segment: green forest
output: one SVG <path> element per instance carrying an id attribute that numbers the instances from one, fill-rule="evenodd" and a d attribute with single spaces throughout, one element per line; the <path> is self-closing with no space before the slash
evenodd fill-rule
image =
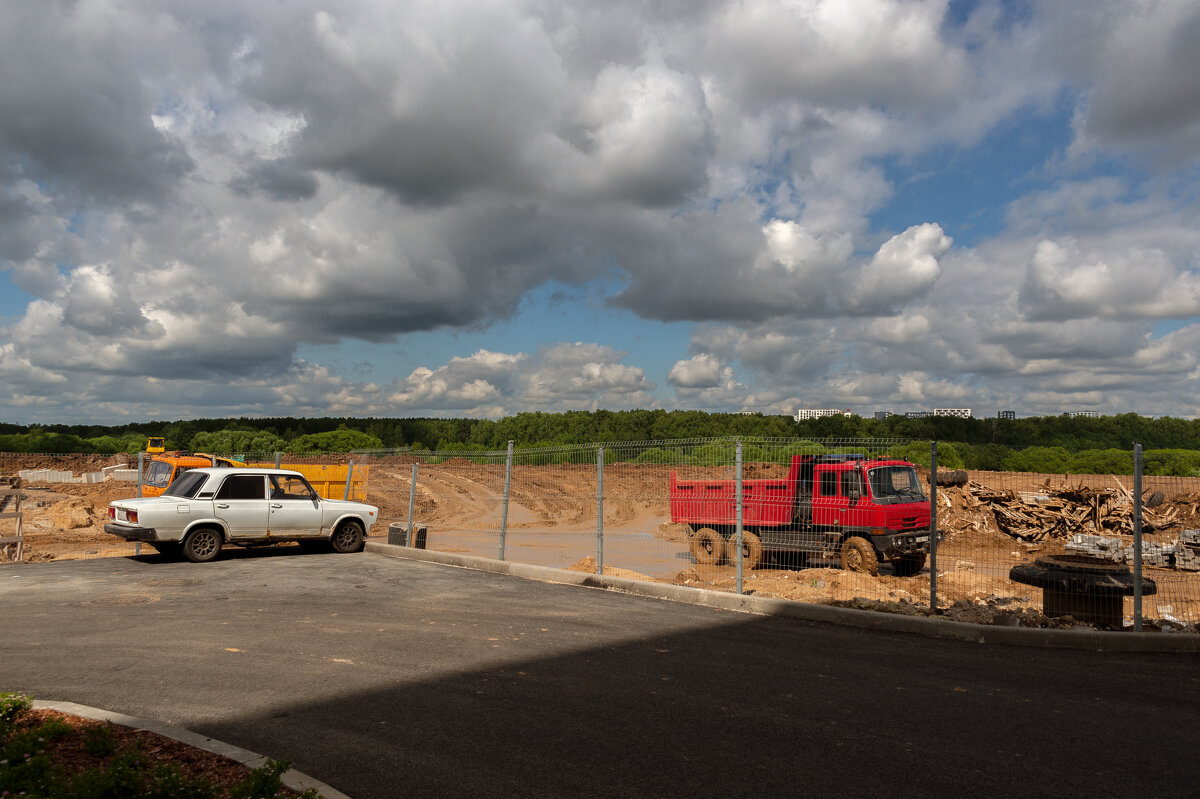
<path id="1" fill-rule="evenodd" d="M 622 456 L 645 461 L 669 457 L 649 442 L 718 438 L 815 440 L 892 439 L 917 442 L 939 441 L 939 467 L 1056 473 L 1131 473 L 1134 442 L 1143 445 L 1146 474 L 1200 475 L 1200 421 L 1166 417 L 1151 419 L 1133 413 L 1093 418 L 1062 416 L 1032 417 L 1009 420 L 941 417 L 875 419 L 855 416 L 836 416 L 798 422 L 789 416 L 652 410 L 522 413 L 496 420 L 456 418 L 231 418 L 141 422 L 122 425 L 51 425 L 29 426 L 0 423 L 0 452 L 110 454 L 142 451 L 148 436 L 164 436 L 168 449 L 224 453 L 280 451 L 300 455 L 358 450 L 409 448 L 447 453 L 504 450 L 511 439 L 517 449 L 557 447 L 618 442 L 646 444 L 621 448 Z M 928 444 L 908 447 L 909 459 L 928 466 Z"/>

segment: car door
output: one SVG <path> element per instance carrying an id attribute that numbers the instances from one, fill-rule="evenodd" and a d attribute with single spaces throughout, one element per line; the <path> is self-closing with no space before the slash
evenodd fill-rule
<path id="1" fill-rule="evenodd" d="M 242 538 L 259 538 L 268 535 L 267 477 L 262 474 L 231 474 L 226 476 L 214 497 L 214 514 L 225 523 L 230 540 Z"/>
<path id="2" fill-rule="evenodd" d="M 323 512 L 320 499 L 315 490 L 300 476 L 286 475 L 270 475 L 269 480 L 270 487 L 269 518 L 269 525 L 273 535 L 293 537 L 314 537 L 322 535 L 322 516 Z"/>

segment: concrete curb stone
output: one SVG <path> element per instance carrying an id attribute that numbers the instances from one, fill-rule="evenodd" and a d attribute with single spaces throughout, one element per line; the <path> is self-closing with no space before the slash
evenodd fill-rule
<path id="1" fill-rule="evenodd" d="M 33 700 L 34 709 L 51 710 L 96 721 L 105 721 L 128 728 L 148 731 L 180 742 L 195 748 L 229 758 L 251 769 L 256 769 L 266 765 L 268 758 L 250 751 L 177 727 L 151 720 L 134 717 L 64 701 Z M 351 799 L 347 795 L 317 780 L 294 769 L 290 769 L 279 776 L 285 786 L 298 791 L 314 789 L 325 799 Z"/>
<path id="2" fill-rule="evenodd" d="M 864 629 L 910 633 L 936 638 L 989 644 L 1027 646 L 1093 651 L 1126 652 L 1200 652 L 1200 634 L 1079 630 L 1060 630 L 982 625 L 933 617 L 911 616 L 799 602 L 791 600 L 745 595 L 565 570 L 368 541 L 365 550 L 381 555 L 436 563 L 541 581 L 618 591 L 643 596 L 734 611 L 778 616 Z"/>

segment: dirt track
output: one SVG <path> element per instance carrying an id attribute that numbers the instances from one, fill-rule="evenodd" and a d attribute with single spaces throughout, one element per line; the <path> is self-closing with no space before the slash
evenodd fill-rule
<path id="1" fill-rule="evenodd" d="M 736 577 L 734 566 L 699 566 L 687 554 L 686 539 L 670 527 L 667 488 L 671 466 L 608 464 L 604 473 L 605 572 L 732 591 Z M 1008 568 L 1043 553 L 1061 551 L 1061 539 L 1030 546 L 1001 533 L 988 512 L 972 506 L 964 488 L 939 488 L 939 528 L 949 533 L 939 550 L 938 573 L 939 604 L 959 604 L 962 616 L 979 621 L 996 609 L 1040 608 L 1040 590 L 1008 581 Z M 517 466 L 513 468 L 507 524 L 510 559 L 595 571 L 597 510 L 595 465 Z M 495 557 L 504 487 L 503 464 L 478 465 L 462 458 L 419 466 L 413 517 L 429 526 L 429 547 Z M 102 532 L 108 501 L 134 495 L 132 483 L 107 482 L 90 485 L 25 483 L 26 560 L 132 555 L 133 547 Z M 798 568 L 797 564 L 770 562 L 745 576 L 745 589 L 758 594 L 816 602 L 847 601 L 858 597 L 928 606 L 929 573 L 907 578 L 892 576 L 886 566 L 874 577 L 828 567 Z M 388 523 L 406 521 L 413 460 L 404 456 L 370 460 L 369 501 L 380 507 L 380 521 L 372 532 L 377 537 L 386 536 Z M 1200 618 L 1200 575 L 1151 568 L 1146 573 L 1160 582 L 1159 597 L 1147 599 L 1147 616 L 1171 616 L 1193 622 Z M 1045 483 L 1113 487 L 1114 477 L 1042 475 L 972 472 L 970 478 L 985 487 L 1032 493 Z M 1200 481 L 1177 478 L 1146 478 L 1145 488 L 1162 491 L 1179 510 L 1181 524 L 1199 528 Z M 97 469 L 111 459 L 67 456 L 20 460 L 10 454 L 1 463 L 4 477 L 26 468 L 70 469 L 76 473 Z M 771 473 L 771 466 L 749 465 L 759 476 Z M 727 469 L 688 470 L 723 475 Z M 1129 487 L 1133 480 L 1125 476 L 1118 481 Z"/>

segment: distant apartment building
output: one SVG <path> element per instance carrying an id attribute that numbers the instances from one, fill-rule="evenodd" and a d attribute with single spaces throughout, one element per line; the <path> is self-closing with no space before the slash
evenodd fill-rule
<path id="1" fill-rule="evenodd" d="M 894 414 L 890 411 L 876 411 L 874 414 L 874 418 L 877 420 L 885 420 Z"/>
<path id="2" fill-rule="evenodd" d="M 933 416 L 946 416 L 964 418 L 972 418 L 972 409 L 968 408 L 943 408 L 933 410 Z"/>
<path id="3" fill-rule="evenodd" d="M 997 418 L 1007 420 L 1015 420 L 1016 416 L 1016 412 L 1012 410 L 1002 410 L 997 413 Z"/>
<path id="4" fill-rule="evenodd" d="M 1068 412 L 1067 416 L 1073 417 L 1096 418 L 1100 418 L 1101 412 L 1087 410 L 1085 411 L 1074 411 Z"/>
<path id="5" fill-rule="evenodd" d="M 929 417 L 933 415 L 930 411 L 909 411 L 904 414 L 905 418 L 925 418 Z"/>
<path id="6" fill-rule="evenodd" d="M 839 415 L 851 416 L 852 414 L 849 409 L 844 410 L 838 409 L 799 409 L 794 418 L 796 422 L 806 420 Z"/>

